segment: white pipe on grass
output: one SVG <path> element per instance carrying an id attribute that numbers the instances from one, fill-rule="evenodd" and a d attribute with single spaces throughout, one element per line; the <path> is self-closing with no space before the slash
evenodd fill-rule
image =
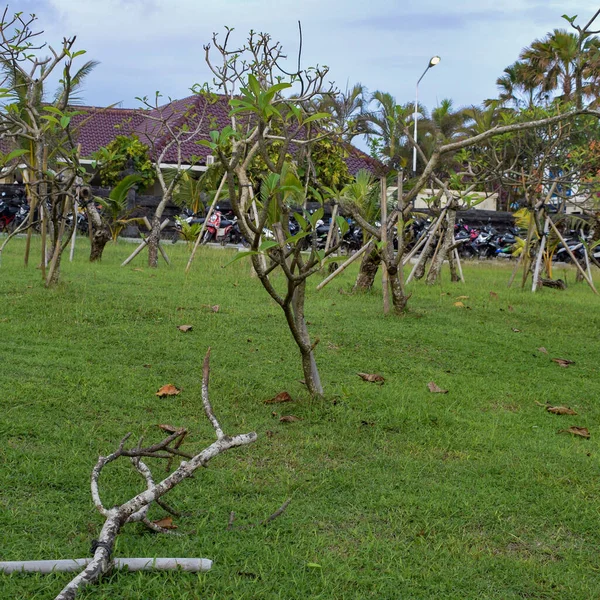
<path id="1" fill-rule="evenodd" d="M 129 571 L 152 570 L 174 570 L 179 568 L 185 571 L 194 572 L 209 571 L 213 565 L 211 559 L 196 558 L 116 558 L 113 562 L 115 567 L 119 569 L 127 567 Z M 93 559 L 88 557 L 78 559 L 50 560 L 16 561 L 0 562 L 0 572 L 7 574 L 17 572 L 34 572 L 44 574 L 49 574 L 53 572 L 78 572 L 87 566 Z"/>

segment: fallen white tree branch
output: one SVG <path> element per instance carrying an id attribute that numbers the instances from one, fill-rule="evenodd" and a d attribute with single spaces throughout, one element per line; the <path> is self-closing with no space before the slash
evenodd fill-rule
<path id="1" fill-rule="evenodd" d="M 171 459 L 174 454 L 184 454 L 170 445 L 176 444 L 188 431 L 182 428 L 177 429 L 162 441 L 147 447 L 142 447 L 141 442 L 135 447 L 127 449 L 125 445 L 131 434 L 125 436 L 114 453 L 99 458 L 92 472 L 91 485 L 92 498 L 97 509 L 106 519 L 97 540 L 92 541 L 93 557 L 76 563 L 80 567 L 86 567 L 57 595 L 56 600 L 72 600 L 80 589 L 97 581 L 100 576 L 115 566 L 119 566 L 129 559 L 122 559 L 118 562 L 112 560 L 111 556 L 116 538 L 124 524 L 132 522 L 141 522 L 153 530 L 160 532 L 170 532 L 155 523 L 149 521 L 147 515 L 150 505 L 184 480 L 192 476 L 197 469 L 204 466 L 213 458 L 230 449 L 252 443 L 258 438 L 255 432 L 230 437 L 224 434 L 215 416 L 208 397 L 209 365 L 210 351 L 209 347 L 203 363 L 203 375 L 202 396 L 204 412 L 214 429 L 217 440 L 187 461 L 182 461 L 179 467 L 159 483 L 155 483 L 150 468 L 142 461 L 140 457 L 163 458 Z M 121 457 L 129 457 L 133 466 L 144 478 L 147 489 L 123 504 L 109 509 L 105 508 L 100 497 L 98 481 L 103 467 Z M 180 562 L 187 559 L 159 559 L 168 563 L 150 559 L 136 559 L 155 568 L 169 568 L 155 566 L 168 564 L 187 568 Z M 192 561 L 205 561 L 195 564 L 199 570 L 207 570 L 210 566 L 208 559 L 188 559 Z M 28 564 L 51 562 L 56 565 L 58 561 L 28 561 Z M 73 564 L 73 560 L 59 562 Z"/>

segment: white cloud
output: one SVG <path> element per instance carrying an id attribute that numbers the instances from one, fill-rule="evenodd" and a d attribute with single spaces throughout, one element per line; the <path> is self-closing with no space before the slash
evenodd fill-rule
<path id="1" fill-rule="evenodd" d="M 301 18 L 304 34 L 303 64 L 328 64 L 332 75 L 341 87 L 359 81 L 371 88 L 389 91 L 401 102 L 412 101 L 414 85 L 431 55 L 440 53 L 443 62 L 423 80 L 422 98 L 430 107 L 443 97 L 454 97 L 456 105 L 477 103 L 495 94 L 495 81 L 505 67 L 516 59 L 521 49 L 551 29 L 565 26 L 560 14 L 581 14 L 581 21 L 590 17 L 594 9 L 588 0 L 466 0 L 452 4 L 442 0 L 238 0 L 102 0 L 18 0 L 26 9 L 37 10 L 47 38 L 57 42 L 65 35 L 77 34 L 79 46 L 88 50 L 86 57 L 100 60 L 102 64 L 88 79 L 86 99 L 89 103 L 108 104 L 122 99 L 127 107 L 136 105 L 135 96 L 152 95 L 156 89 L 176 98 L 185 95 L 194 83 L 208 80 L 210 75 L 204 63 L 203 45 L 209 41 L 213 31 L 223 31 L 223 25 L 235 26 L 234 39 L 241 40 L 250 29 L 268 31 L 283 43 L 293 62 L 298 48 L 297 20 Z"/>

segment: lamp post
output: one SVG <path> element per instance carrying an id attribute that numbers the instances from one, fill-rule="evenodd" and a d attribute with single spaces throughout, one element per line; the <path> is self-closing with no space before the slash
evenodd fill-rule
<path id="1" fill-rule="evenodd" d="M 417 129 L 418 107 L 418 87 L 420 82 L 423 78 L 429 69 L 436 65 L 440 62 L 441 58 L 436 55 L 431 58 L 427 67 L 417 82 L 416 87 L 415 107 L 414 114 L 414 133 L 413 137 L 414 139 L 415 145 L 413 149 L 413 173 L 416 174 L 417 164 Z"/>

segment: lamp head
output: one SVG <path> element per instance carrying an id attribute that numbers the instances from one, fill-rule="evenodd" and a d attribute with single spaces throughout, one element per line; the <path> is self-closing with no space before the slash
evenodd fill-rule
<path id="1" fill-rule="evenodd" d="M 429 62 L 429 68 L 430 68 L 436 65 L 440 62 L 441 58 L 440 57 L 436 55 L 431 58 Z"/>

